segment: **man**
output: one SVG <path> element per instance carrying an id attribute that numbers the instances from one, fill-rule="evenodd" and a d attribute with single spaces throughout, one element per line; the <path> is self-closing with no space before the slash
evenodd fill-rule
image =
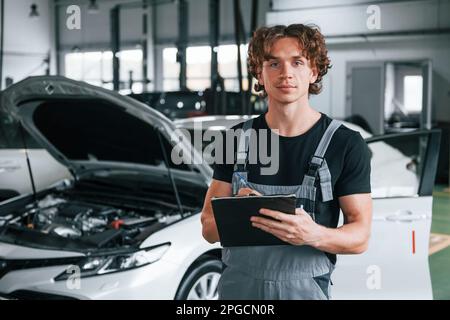
<path id="1" fill-rule="evenodd" d="M 230 247 L 223 250 L 222 258 L 225 268 L 219 283 L 219 295 L 221 299 L 330 299 L 330 277 L 336 262 L 336 254 L 359 254 L 367 250 L 370 231 L 372 208 L 370 185 L 370 151 L 360 135 L 312 108 L 309 103 L 309 95 L 320 93 L 321 81 L 330 66 L 323 36 L 317 28 L 298 24 L 286 26 L 264 27 L 255 31 L 249 46 L 249 70 L 258 81 L 255 90 L 264 92 L 268 100 L 268 111 L 264 115 L 236 127 L 255 130 L 257 134 L 279 135 L 279 150 L 272 150 L 279 158 L 279 170 L 274 175 L 262 175 L 260 170 L 263 166 L 262 162 L 248 163 L 248 150 L 224 150 L 240 155 L 245 154 L 246 161 L 239 163 L 239 156 L 235 164 L 216 165 L 212 182 L 206 196 L 201 218 L 204 238 L 211 243 L 220 241 L 211 206 L 211 197 L 232 196 L 232 184 L 236 183 L 240 188 L 237 195 L 244 196 L 252 193 L 273 194 L 297 194 L 298 202 L 295 215 L 263 209 L 259 213 L 277 220 L 252 216 L 252 225 L 273 235 L 286 242 L 286 245 L 272 246 Z M 337 228 L 340 208 L 344 215 L 344 225 Z M 235 180 L 236 173 L 247 181 Z M 253 136 L 248 144 L 257 143 Z"/>

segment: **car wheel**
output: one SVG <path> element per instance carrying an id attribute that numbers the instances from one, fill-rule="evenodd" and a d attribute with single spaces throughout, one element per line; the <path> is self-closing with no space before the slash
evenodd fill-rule
<path id="1" fill-rule="evenodd" d="M 209 260 L 204 260 L 194 266 L 184 278 L 175 297 L 176 300 L 218 300 L 218 284 L 222 271 L 222 262 L 216 259 L 207 259 Z"/>

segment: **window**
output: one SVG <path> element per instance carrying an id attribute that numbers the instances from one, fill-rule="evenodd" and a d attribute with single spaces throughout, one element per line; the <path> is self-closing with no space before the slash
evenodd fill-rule
<path id="1" fill-rule="evenodd" d="M 180 67 L 179 62 L 178 64 L 176 60 L 177 52 L 177 48 L 164 48 L 163 51 L 163 91 L 175 91 L 179 90 L 179 77 Z"/>
<path id="2" fill-rule="evenodd" d="M 404 103 L 405 109 L 409 112 L 417 113 L 422 111 L 422 100 L 423 80 L 422 76 L 418 75 L 410 75 L 404 77 L 404 84 L 403 82 L 404 90 Z"/>
<path id="3" fill-rule="evenodd" d="M 211 83 L 210 79 L 211 73 L 211 46 L 192 46 L 187 48 L 186 56 L 187 70 L 187 87 L 191 90 L 196 90 L 200 91 L 210 87 Z M 237 63 L 237 45 L 222 45 L 217 48 L 219 73 L 224 79 L 225 90 L 237 92 L 239 89 Z M 163 49 L 163 91 L 174 91 L 179 90 L 179 76 L 180 68 L 179 64 L 176 60 L 177 52 L 177 48 L 171 47 Z M 247 71 L 247 53 L 248 45 L 241 45 L 241 59 L 243 79 L 243 89 L 247 90 L 248 86 Z"/>
<path id="4" fill-rule="evenodd" d="M 65 55 L 65 76 L 73 79 L 87 82 L 94 85 L 101 86 L 108 82 L 112 82 L 112 52 L 108 51 L 103 52 L 99 51 L 100 52 L 89 52 L 69 53 Z"/>
<path id="5" fill-rule="evenodd" d="M 233 91 L 238 92 L 239 90 L 238 74 L 237 61 L 237 45 L 220 45 L 218 51 L 218 57 L 219 73 L 224 79 L 224 85 L 226 91 Z M 247 73 L 247 55 L 248 45 L 241 45 L 240 47 L 243 83 L 243 89 L 247 90 L 248 86 Z"/>
<path id="6" fill-rule="evenodd" d="M 91 84 L 113 90 L 113 55 L 111 51 L 97 51 L 95 52 L 85 52 L 69 53 L 65 55 L 65 73 L 66 77 L 76 80 L 84 81 Z M 120 86 L 123 92 L 127 92 L 131 91 L 135 93 L 141 93 L 144 88 L 142 80 L 143 77 L 142 72 L 143 54 L 141 49 L 135 49 L 131 50 L 124 50 L 118 53 L 120 64 Z"/>
<path id="7" fill-rule="evenodd" d="M 120 62 L 120 80 L 123 84 L 121 88 L 130 90 L 134 93 L 139 93 L 143 92 L 144 87 L 142 82 L 143 78 L 142 70 L 143 68 L 143 52 L 139 48 L 134 50 L 125 50 L 118 53 L 119 58 Z"/>
<path id="8" fill-rule="evenodd" d="M 191 90 L 201 91 L 211 86 L 210 76 L 211 76 L 211 46 L 199 46 L 197 47 L 188 47 L 186 52 L 187 74 L 187 87 Z"/>

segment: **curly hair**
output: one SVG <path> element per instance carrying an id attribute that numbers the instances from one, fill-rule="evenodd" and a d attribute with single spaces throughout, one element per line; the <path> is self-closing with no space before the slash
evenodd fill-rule
<path id="1" fill-rule="evenodd" d="M 254 32 L 248 48 L 248 69 L 251 75 L 257 79 L 261 72 L 263 63 L 268 57 L 272 46 L 274 42 L 281 38 L 290 37 L 298 39 L 300 45 L 306 58 L 310 60 L 312 67 L 316 67 L 318 74 L 316 81 L 309 85 L 308 94 L 316 94 L 320 93 L 322 86 L 321 82 L 323 77 L 331 67 L 327 49 L 325 44 L 325 40 L 318 27 L 314 25 L 292 24 L 290 25 L 278 25 L 271 27 L 261 27 Z M 256 92 L 263 91 L 262 96 L 267 96 L 263 85 L 256 83 L 254 87 Z"/>

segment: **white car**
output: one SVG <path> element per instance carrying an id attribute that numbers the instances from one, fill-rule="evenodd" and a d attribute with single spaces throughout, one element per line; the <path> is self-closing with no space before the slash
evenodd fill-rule
<path id="1" fill-rule="evenodd" d="M 428 260 L 428 252 L 432 213 L 432 192 L 438 159 L 440 132 L 435 130 L 429 130 L 374 136 L 355 124 L 344 122 L 347 127 L 360 133 L 367 142 L 371 152 L 371 185 L 373 201 L 373 220 L 368 251 L 360 255 L 338 255 L 336 269 L 332 276 L 333 287 L 331 293 L 333 299 L 433 299 Z M 193 144 L 195 144 L 194 138 L 202 136 L 193 134 L 198 128 L 212 130 L 225 130 L 249 118 L 249 116 L 207 116 L 174 121 L 176 128 L 188 130 Z M 343 225 L 343 217 L 341 213 L 339 225 Z M 203 158 L 208 158 L 209 154 L 204 154 Z"/>
<path id="2" fill-rule="evenodd" d="M 217 284 L 221 273 L 220 244 L 208 244 L 201 236 L 200 212 L 206 190 L 213 172 L 207 164 L 175 165 L 169 154 L 172 148 L 170 136 L 176 128 L 166 117 L 140 102 L 94 86 L 60 77 L 31 77 L 6 89 L 0 96 L 0 106 L 16 121 L 21 121 L 28 132 L 59 162 L 74 176 L 48 189 L 7 200 L 0 205 L 0 295 L 5 298 L 92 299 L 217 299 Z M 431 216 L 431 192 L 437 160 L 436 154 L 438 131 L 425 131 L 411 134 L 368 138 L 368 143 L 378 143 L 378 139 L 395 149 L 408 147 L 407 158 L 415 160 L 407 167 L 419 177 L 418 187 L 412 195 L 387 196 L 374 200 L 374 222 L 369 250 L 361 256 L 338 256 L 338 265 L 333 277 L 333 298 L 380 299 L 432 298 L 427 256 Z M 180 145 L 183 157 L 193 156 L 197 163 L 201 163 L 201 154 L 184 141 Z M 407 139 L 407 143 L 396 140 Z"/>
<path id="3" fill-rule="evenodd" d="M 21 121 L 26 130 L 56 159 L 70 171 L 73 177 L 47 189 L 8 200 L 0 204 L 0 295 L 5 298 L 108 299 L 217 299 L 217 283 L 221 274 L 220 246 L 207 243 L 202 236 L 199 214 L 212 172 L 208 165 L 175 165 L 169 156 L 172 149 L 170 135 L 174 129 L 170 120 L 144 104 L 110 91 L 61 77 L 44 76 L 25 79 L 2 92 L 0 102 L 4 112 L 17 121 Z M 195 158 L 200 158 L 187 142 L 182 142 L 177 146 Z"/>

